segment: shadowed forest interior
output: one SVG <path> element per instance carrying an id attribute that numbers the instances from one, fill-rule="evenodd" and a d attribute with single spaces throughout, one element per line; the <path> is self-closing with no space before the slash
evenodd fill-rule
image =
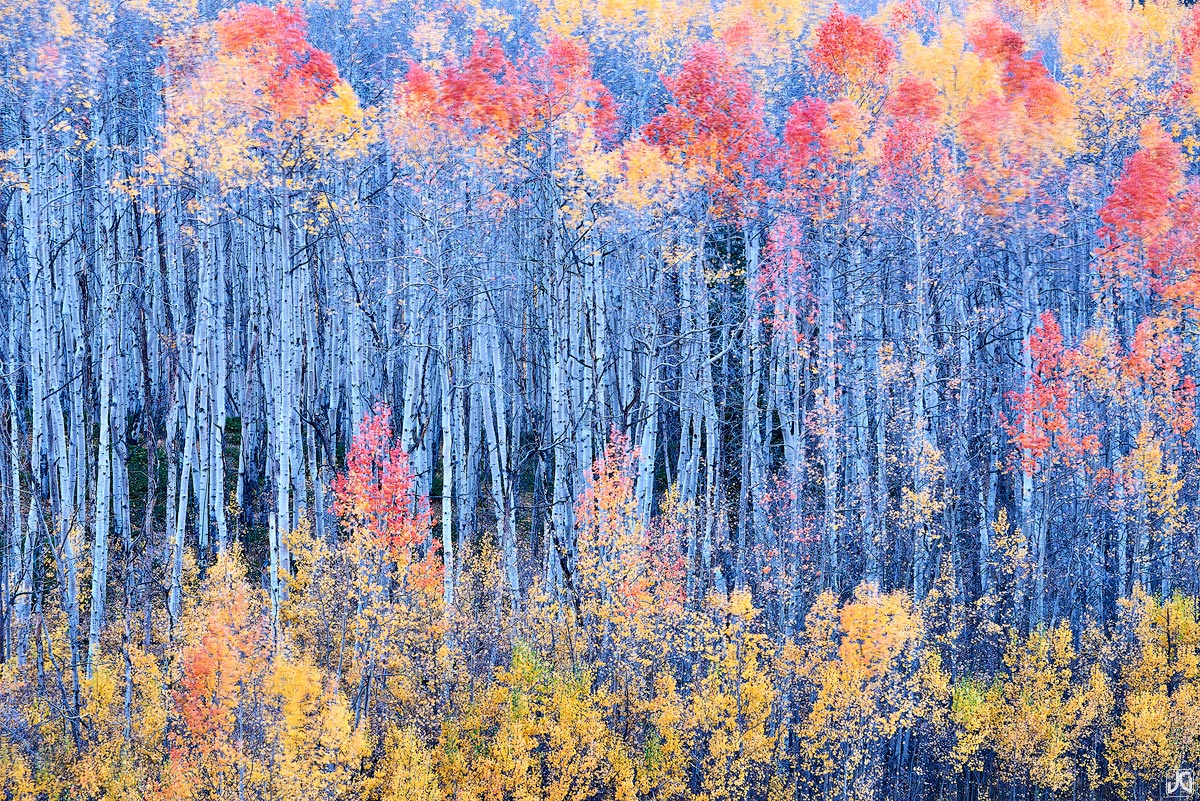
<path id="1" fill-rule="evenodd" d="M 1007 801 L 1163 800 L 1175 769 L 1200 765 L 1200 434 L 1195 425 L 1200 336 L 1200 11 L 1170 0 L 479 0 L 297 0 L 274 7 L 203 0 L 6 0 L 0 9 L 0 791 L 2 801 L 157 799 L 445 801 Z"/>

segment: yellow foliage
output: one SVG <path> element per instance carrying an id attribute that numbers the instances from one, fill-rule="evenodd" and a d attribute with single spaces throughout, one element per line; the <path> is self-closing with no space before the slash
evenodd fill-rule
<path id="1" fill-rule="evenodd" d="M 304 522 L 288 536 L 293 555 L 293 574 L 287 578 L 292 591 L 280 610 L 281 617 L 287 622 L 297 650 L 327 673 L 337 673 L 342 680 L 342 693 L 352 696 L 385 681 L 386 692 L 375 691 L 380 703 L 388 702 L 393 723 L 433 725 L 433 705 L 437 697 L 428 688 L 438 686 L 444 670 L 444 654 L 440 651 L 445 623 L 441 595 L 424 587 L 413 587 L 391 549 L 380 548 L 373 534 L 359 526 L 334 548 L 315 536 L 309 523 Z"/>
<path id="2" fill-rule="evenodd" d="M 695 38 L 705 23 L 710 6 L 700 0 L 598 0 L 538 0 L 541 30 L 567 36 L 588 32 L 593 36 L 610 41 L 620 47 L 633 48 L 654 58 L 657 64 L 664 66 L 672 59 L 680 55 Z"/>
<path id="3" fill-rule="evenodd" d="M 1146 510 L 1158 523 L 1158 533 L 1168 543 L 1172 541 L 1181 524 L 1181 515 L 1186 508 L 1179 505 L 1179 495 L 1184 483 L 1179 474 L 1179 467 L 1165 458 L 1161 440 L 1155 436 L 1149 424 L 1145 424 L 1139 432 L 1134 450 L 1121 461 L 1120 469 L 1133 494 L 1144 499 Z"/>
<path id="4" fill-rule="evenodd" d="M 271 783 L 283 799 L 317 799 L 343 796 L 351 789 L 352 767 L 366 752 L 366 741 L 363 732 L 352 730 L 352 717 L 340 692 L 323 688 L 324 678 L 316 667 L 305 662 L 279 659 L 267 681 L 267 703 L 273 706 L 279 724 L 272 727 L 273 740 L 271 774 Z"/>
<path id="5" fill-rule="evenodd" d="M 443 795 L 435 768 L 434 755 L 420 740 L 413 729 L 393 729 L 388 733 L 385 743 L 385 756 L 378 773 L 380 784 L 380 801 L 442 801 Z"/>
<path id="6" fill-rule="evenodd" d="M 448 724 L 443 735 L 442 787 L 453 787 L 459 799 L 507 798 L 564 801 L 577 798 L 604 797 L 620 801 L 634 800 L 634 767 L 622 743 L 607 726 L 602 713 L 605 695 L 590 691 L 590 676 L 553 670 L 526 647 L 516 647 L 510 668 L 500 671 L 483 698 L 458 721 Z"/>
<path id="7" fill-rule="evenodd" d="M 690 764 L 689 742 L 695 731 L 684 702 L 679 693 L 674 677 L 666 670 L 659 672 L 655 680 L 654 698 L 645 706 L 653 728 L 643 748 L 641 758 L 635 763 L 637 797 L 680 798 L 686 794 Z"/>
<path id="8" fill-rule="evenodd" d="M 273 108 L 265 99 L 271 92 L 256 50 L 230 52 L 222 48 L 213 22 L 192 27 L 189 31 L 165 39 L 172 79 L 165 88 L 166 110 L 161 151 L 146 158 L 150 175 L 169 175 L 204 188 L 225 191 L 253 185 L 300 187 L 296 179 L 326 161 L 343 161 L 362 156 L 378 135 L 371 112 L 362 109 L 352 88 L 344 81 L 336 80 L 329 92 L 297 115 Z"/>
<path id="9" fill-rule="evenodd" d="M 15 744 L 9 742 L 6 738 L 0 737 L 0 796 L 11 801 L 36 801 L 43 797 L 43 790 L 39 783 L 35 781 L 33 767 L 29 758 L 19 750 Z"/>
<path id="10" fill-rule="evenodd" d="M 870 796 L 878 776 L 877 764 L 886 741 L 900 728 L 911 728 L 932 715 L 947 687 L 936 652 L 917 653 L 925 626 L 904 593 L 880 594 L 874 585 L 862 585 L 852 601 L 840 606 L 831 592 L 820 595 L 806 619 L 804 639 L 793 659 L 792 667 L 814 698 L 808 715 L 798 728 L 805 762 L 814 775 L 835 783 L 839 790 L 853 797 Z"/>
<path id="11" fill-rule="evenodd" d="M 993 752 L 1002 778 L 1009 783 L 1027 782 L 1055 793 L 1069 788 L 1082 764 L 1081 746 L 1092 728 L 1104 720 L 1113 701 L 1104 674 L 1094 666 L 1083 681 L 1071 670 L 1075 655 L 1070 628 L 1064 624 L 1052 629 L 1035 631 L 1025 639 L 1012 639 L 1003 657 L 1007 675 L 987 686 L 971 679 L 960 681 L 955 688 L 951 715 L 960 733 L 954 757 L 965 765 L 977 766 L 984 750 Z"/>
<path id="12" fill-rule="evenodd" d="M 77 33 L 78 28 L 73 13 L 61 2 L 56 2 L 51 6 L 50 17 L 54 35 L 60 39 L 69 39 Z"/>
<path id="13" fill-rule="evenodd" d="M 703 798 L 707 801 L 729 801 L 746 798 L 752 787 L 759 786 L 770 771 L 775 742 L 767 727 L 776 695 L 770 671 L 770 645 L 766 637 L 754 628 L 759 612 L 753 605 L 748 591 L 739 590 L 732 593 L 727 601 L 718 597 L 709 598 L 714 617 L 707 632 L 704 672 L 694 702 L 695 727 L 702 742 L 701 759 Z"/>
<path id="14" fill-rule="evenodd" d="M 956 128 L 970 107 L 986 98 L 1000 93 L 1000 76 L 998 66 L 968 49 L 965 29 L 961 24 L 947 20 L 940 25 L 938 38 L 926 46 L 915 32 L 907 32 L 901 42 L 901 60 L 908 74 L 933 84 L 937 89 L 945 112 L 944 119 L 949 127 Z"/>
<path id="15" fill-rule="evenodd" d="M 1144 110 L 1168 102 L 1175 40 L 1183 19 L 1183 6 L 1165 3 L 1129 4 L 1114 0 L 1073 0 L 1063 17 L 1057 32 L 1062 55 L 1062 81 L 1074 99 L 1081 123 L 1081 141 L 1085 152 L 1095 155 L 1127 147 L 1134 141 L 1145 120 Z"/>
<path id="16" fill-rule="evenodd" d="M 1107 742 L 1109 759 L 1114 768 L 1112 782 L 1123 794 L 1127 793 L 1135 779 L 1155 779 L 1169 769 L 1193 763 L 1200 755 L 1200 628 L 1194 600 L 1177 595 L 1160 602 L 1136 587 L 1132 598 L 1124 604 L 1123 624 L 1132 636 L 1133 646 L 1123 658 L 1122 683 L 1127 692 L 1122 713 Z"/>

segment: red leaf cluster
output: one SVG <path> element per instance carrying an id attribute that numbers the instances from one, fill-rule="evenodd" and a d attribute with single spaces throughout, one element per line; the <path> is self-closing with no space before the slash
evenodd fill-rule
<path id="1" fill-rule="evenodd" d="M 835 91 L 843 92 L 853 87 L 880 85 L 885 81 L 895 55 L 895 47 L 879 27 L 855 15 L 846 15 L 836 3 L 825 21 L 817 28 L 815 45 L 809 57 L 815 73 L 835 83 Z"/>
<path id="2" fill-rule="evenodd" d="M 573 113 L 584 117 L 603 139 L 611 141 L 616 135 L 619 118 L 612 95 L 604 85 L 593 76 L 590 52 L 585 42 L 579 39 L 554 36 L 550 40 L 543 54 L 532 60 L 527 71 L 533 91 L 535 123 L 550 124 L 563 115 Z"/>
<path id="3" fill-rule="evenodd" d="M 1011 440 L 1019 452 L 1022 470 L 1028 473 L 1037 473 L 1044 458 L 1059 459 L 1070 464 L 1085 456 L 1098 453 L 1100 445 L 1096 425 L 1088 423 L 1072 404 L 1076 391 L 1072 366 L 1075 354 L 1064 346 L 1061 330 L 1053 313 L 1048 311 L 1042 314 L 1039 325 L 1031 335 L 1027 345 L 1035 362 L 1025 390 L 1010 392 L 1007 396 L 1017 412 L 1015 423 L 1004 425 Z"/>
<path id="4" fill-rule="evenodd" d="M 513 135 L 520 127 L 526 114 L 527 90 L 496 38 L 481 30 L 477 30 L 470 54 L 463 62 L 449 65 L 442 74 L 439 97 L 447 117 L 469 128 L 487 129 L 493 132 Z"/>
<path id="5" fill-rule="evenodd" d="M 327 98 L 339 80 L 338 71 L 327 53 L 310 45 L 306 40 L 307 24 L 302 10 L 281 4 L 274 9 L 245 3 L 235 9 L 221 12 L 215 24 L 219 45 L 225 52 L 247 56 L 253 65 L 255 75 L 264 76 L 264 90 L 273 116 L 280 121 L 290 121 L 303 117 L 311 107 Z"/>
<path id="6" fill-rule="evenodd" d="M 553 37 L 540 55 L 515 62 L 507 57 L 498 39 L 478 29 L 468 57 L 451 63 L 438 75 L 411 61 L 406 78 L 397 85 L 397 95 L 404 97 L 409 109 L 464 137 L 489 139 L 492 145 L 504 146 L 520 136 L 540 131 L 558 123 L 561 118 L 571 114 L 593 128 L 603 139 L 610 140 L 616 135 L 619 120 L 611 93 L 592 74 L 590 52 L 582 40 Z"/>
<path id="7" fill-rule="evenodd" d="M 1183 183 L 1182 156 L 1179 148 L 1156 120 L 1148 123 L 1143 130 L 1141 148 L 1126 160 L 1122 174 L 1099 213 L 1100 219 L 1105 225 L 1099 235 L 1111 246 L 1123 240 L 1134 239 L 1150 242 L 1170 229 L 1173 202 Z"/>
<path id="8" fill-rule="evenodd" d="M 1022 36 L 1001 20 L 994 16 L 982 20 L 974 24 L 969 32 L 968 39 L 974 51 L 984 58 L 1003 63 L 1021 58 L 1025 48 L 1025 42 Z"/>
<path id="9" fill-rule="evenodd" d="M 932 83 L 906 75 L 889 95 L 885 108 L 891 123 L 883 142 L 883 164 L 885 177 L 892 186 L 907 187 L 921 183 L 932 171 L 930 160 L 936 138 L 936 124 L 942 114 L 936 87 Z"/>
<path id="10" fill-rule="evenodd" d="M 745 70 L 735 64 L 724 49 L 714 44 L 704 44 L 696 47 L 677 73 L 663 78 L 673 102 L 644 128 L 643 135 L 647 141 L 662 148 L 668 158 L 696 172 L 705 182 L 719 215 L 733 215 L 744 212 L 746 205 L 766 191 L 761 171 L 769 159 L 773 142 L 764 124 L 762 99 L 752 90 Z"/>
<path id="11" fill-rule="evenodd" d="M 785 173 L 791 179 L 798 179 L 823 160 L 821 149 L 822 143 L 822 136 L 829 124 L 828 107 L 825 101 L 819 98 L 808 97 L 794 102 L 790 108 L 784 131 L 785 159 Z"/>
<path id="12" fill-rule="evenodd" d="M 414 480 L 407 455 L 400 445 L 394 441 L 390 421 L 391 412 L 387 406 L 381 404 L 363 418 L 346 459 L 346 470 L 333 481 L 334 502 L 332 511 L 347 528 L 365 531 L 380 548 L 385 548 L 414 585 L 436 593 L 440 583 L 442 567 L 431 534 L 432 523 L 427 498 L 416 496 Z"/>
<path id="13" fill-rule="evenodd" d="M 1153 291 L 1192 316 L 1200 313 L 1200 184 L 1185 181 L 1183 156 L 1179 146 L 1155 119 L 1143 126 L 1140 149 L 1126 160 L 1123 171 L 1098 215 L 1104 224 L 1099 233 L 1103 246 L 1098 254 L 1102 275 L 1111 285 L 1123 279 L 1140 291 Z"/>

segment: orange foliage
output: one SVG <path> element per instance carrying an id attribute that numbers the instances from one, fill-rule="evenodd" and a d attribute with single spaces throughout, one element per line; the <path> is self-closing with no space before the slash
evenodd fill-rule
<path id="1" fill-rule="evenodd" d="M 251 75 L 263 77 L 263 89 L 273 116 L 282 121 L 292 121 L 304 116 L 312 107 L 329 96 L 339 80 L 337 69 L 327 53 L 311 46 L 306 39 L 306 21 L 302 11 L 281 4 L 274 9 L 245 3 L 236 9 L 221 12 L 214 27 L 221 46 L 227 52 L 246 56 Z"/>
<path id="2" fill-rule="evenodd" d="M 260 600 L 238 572 L 239 562 L 233 555 L 222 554 L 211 570 L 204 591 L 197 624 L 178 656 L 181 673 L 174 700 L 180 722 L 169 742 L 170 765 L 165 774 L 164 798 L 206 797 L 206 793 L 221 793 L 223 789 L 236 785 L 238 774 L 248 759 L 246 737 L 238 731 L 255 712 L 255 698 L 261 695 L 270 662 L 268 622 Z"/>
<path id="3" fill-rule="evenodd" d="M 818 75 L 833 82 L 835 91 L 839 93 L 861 93 L 870 88 L 880 88 L 886 79 L 895 55 L 895 47 L 879 27 L 852 14 L 847 16 L 835 2 L 827 19 L 817 28 L 815 44 L 810 56 L 811 64 Z"/>
<path id="4" fill-rule="evenodd" d="M 1097 426 L 1086 421 L 1072 402 L 1076 390 L 1073 380 L 1073 353 L 1064 347 L 1061 330 L 1052 312 L 1042 313 L 1039 325 L 1030 336 L 1027 346 L 1033 355 L 1034 369 L 1024 390 L 1009 393 L 1009 399 L 1017 411 L 1016 421 L 1005 428 L 1021 455 L 1021 468 L 1028 473 L 1038 472 L 1044 458 L 1057 459 L 1070 463 L 1099 451 L 1100 442 L 1095 433 Z"/>
<path id="5" fill-rule="evenodd" d="M 643 135 L 647 141 L 660 147 L 668 159 L 680 165 L 706 189 L 713 201 L 718 215 L 733 216 L 748 213 L 749 207 L 766 189 L 760 171 L 768 157 L 772 139 L 763 122 L 761 100 L 751 88 L 746 72 L 734 63 L 725 50 L 714 44 L 698 45 L 677 73 L 663 78 L 673 102 L 644 128 Z"/>
<path id="6" fill-rule="evenodd" d="M 1001 94 L 983 97 L 974 103 L 962 120 L 961 131 L 970 166 L 966 183 L 981 199 L 987 212 L 998 215 L 1006 214 L 1010 206 L 1027 200 L 1044 201 L 1046 196 L 1039 191 L 1048 173 L 1061 167 L 1064 157 L 1075 147 L 1075 124 L 1073 104 L 1065 89 L 1047 71 L 1038 53 L 1028 58 L 1023 56 L 1024 39 L 999 19 L 987 18 L 971 26 L 968 38 L 976 52 L 985 60 L 1000 67 Z"/>
<path id="7" fill-rule="evenodd" d="M 1078 348 L 1067 348 L 1053 312 L 1045 312 L 1027 344 L 1034 362 L 1034 370 L 1024 390 L 1007 395 L 1017 413 L 1016 421 L 1004 425 L 1020 456 L 1022 469 L 1030 474 L 1058 460 L 1071 466 L 1100 451 L 1103 408 L 1130 403 L 1142 404 L 1145 413 L 1152 414 L 1180 437 L 1194 428 L 1195 380 L 1183 370 L 1183 345 L 1174 320 L 1159 316 L 1142 320 L 1124 354 L 1115 339 L 1103 330 L 1088 331 Z"/>
<path id="8" fill-rule="evenodd" d="M 1184 345 L 1177 331 L 1178 322 L 1164 317 L 1151 317 L 1139 322 L 1124 365 L 1127 378 L 1138 386 L 1140 396 L 1146 399 L 1148 406 L 1179 435 L 1187 434 L 1194 426 L 1195 380 L 1183 372 Z"/>
<path id="9" fill-rule="evenodd" d="M 604 454 L 592 467 L 588 485 L 577 500 L 576 513 L 581 580 L 593 598 L 607 600 L 616 614 L 630 622 L 652 610 L 660 613 L 668 609 L 682 609 L 683 563 L 677 528 L 659 524 L 651 532 L 643 528 L 637 513 L 637 500 L 634 488 L 638 451 L 630 447 L 628 437 L 614 430 Z"/>
<path id="10" fill-rule="evenodd" d="M 346 472 L 333 481 L 334 504 L 332 510 L 346 527 L 368 533 L 381 548 L 386 548 L 401 571 L 414 586 L 436 596 L 440 590 L 443 568 L 430 533 L 432 525 L 427 499 L 414 497 L 414 481 L 407 454 L 394 440 L 390 423 L 390 408 L 381 404 L 363 418 L 346 459 Z"/>
<path id="11" fill-rule="evenodd" d="M 1155 292 L 1181 310 L 1193 315 L 1200 313 L 1200 185 L 1195 181 L 1185 183 L 1182 150 L 1153 118 L 1142 129 L 1140 149 L 1126 160 L 1122 174 L 1100 212 L 1103 225 L 1099 233 L 1103 246 L 1099 254 L 1102 277 L 1112 286 L 1119 278 L 1128 281 L 1135 290 Z"/>

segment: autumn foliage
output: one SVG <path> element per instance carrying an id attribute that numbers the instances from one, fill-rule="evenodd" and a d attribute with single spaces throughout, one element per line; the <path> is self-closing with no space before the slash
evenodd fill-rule
<path id="1" fill-rule="evenodd" d="M 1010 397 L 1019 415 L 1009 431 L 1015 446 L 1020 449 L 1022 470 L 1034 472 L 1040 460 L 1046 457 L 1059 458 L 1068 462 L 1099 451 L 1099 440 L 1081 419 L 1073 406 L 1074 386 L 1071 379 L 1077 355 L 1065 348 L 1061 331 L 1052 313 L 1046 312 L 1030 338 L 1028 347 L 1033 359 L 1034 370 L 1025 390 Z"/>
<path id="2" fill-rule="evenodd" d="M 302 11 L 282 5 L 273 10 L 259 6 L 247 4 L 234 11 L 223 11 L 214 26 L 219 46 L 232 57 L 245 59 L 244 70 L 262 80 L 262 91 L 266 98 L 269 113 L 281 122 L 291 122 L 307 114 L 312 107 L 326 99 L 334 90 L 339 80 L 337 68 L 328 54 L 311 46 L 306 39 L 306 23 Z"/>
<path id="3" fill-rule="evenodd" d="M 302 2 L 12 0 L 0 5 L 0 801 L 807 801 L 1156 801 L 1166 773 L 1200 761 L 1200 428 L 1200 10 L 1175 0 L 887 0 L 849 5 L 783 0 L 397 0 Z"/>
<path id="4" fill-rule="evenodd" d="M 762 100 L 756 96 L 745 73 L 719 45 L 698 45 L 675 74 L 663 78 L 673 101 L 663 112 L 649 122 L 644 132 L 647 141 L 662 148 L 667 159 L 679 165 L 713 200 L 719 214 L 731 215 L 742 214 L 763 187 L 761 174 L 772 141 L 762 122 Z"/>
<path id="5" fill-rule="evenodd" d="M 333 481 L 333 511 L 346 527 L 367 537 L 376 547 L 386 550 L 406 576 L 406 582 L 431 593 L 441 578 L 442 566 L 430 536 L 431 522 L 427 501 L 415 497 L 413 478 L 407 455 L 395 441 L 391 426 L 391 411 L 380 405 L 362 421 L 346 459 L 346 471 Z"/>
<path id="6" fill-rule="evenodd" d="M 853 14 L 846 14 L 835 2 L 828 16 L 816 29 L 816 39 L 810 58 L 815 71 L 831 80 L 835 91 L 860 96 L 873 89 L 877 92 L 886 78 L 895 56 L 895 45 L 878 26 Z"/>

